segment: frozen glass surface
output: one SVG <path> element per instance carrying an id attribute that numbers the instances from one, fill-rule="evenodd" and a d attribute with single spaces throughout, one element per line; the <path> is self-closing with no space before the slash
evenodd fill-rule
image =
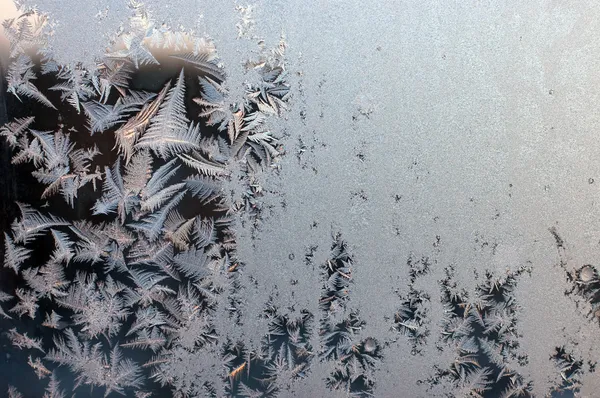
<path id="1" fill-rule="evenodd" d="M 0 49 L 0 221 L 3 237 L 0 277 L 0 338 L 3 349 L 0 397 L 70 396 L 193 397 L 201 396 L 278 397 L 598 397 L 600 348 L 600 211 L 600 149 L 597 133 L 600 122 L 600 3 L 589 1 L 281 1 L 101 1 L 0 0 Z"/>

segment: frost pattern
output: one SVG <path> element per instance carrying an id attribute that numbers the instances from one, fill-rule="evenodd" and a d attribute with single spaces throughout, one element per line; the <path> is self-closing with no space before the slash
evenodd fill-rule
<path id="1" fill-rule="evenodd" d="M 0 134 L 12 152 L 11 163 L 38 188 L 38 197 L 25 198 L 10 229 L 4 232 L 4 273 L 23 282 L 9 292 L 0 292 L 0 316 L 16 326 L 5 332 L 14 347 L 29 354 L 27 363 L 39 378 L 50 377 L 44 397 L 64 397 L 55 367 L 66 366 L 76 376 L 73 385 L 60 381 L 81 394 L 83 385 L 99 388 L 104 393 L 143 397 L 168 392 L 174 396 L 298 396 L 307 391 L 316 396 L 377 396 L 385 372 L 397 371 L 402 360 L 426 361 L 440 354 L 416 384 L 426 396 L 532 397 L 535 382 L 527 375 L 528 357 L 519 345 L 521 304 L 515 290 L 531 273 L 530 267 L 511 260 L 507 270 L 489 270 L 475 275 L 473 287 L 464 284 L 461 266 L 426 255 L 410 255 L 405 263 L 395 260 L 406 273 L 404 280 L 390 278 L 391 310 L 378 320 L 361 306 L 360 290 L 371 267 L 354 247 L 362 243 L 332 225 L 333 240 L 319 240 L 294 262 L 306 267 L 277 277 L 256 273 L 238 251 L 238 227 L 257 243 L 274 210 L 273 196 L 284 210 L 286 198 L 264 183 L 266 175 L 278 174 L 286 136 L 275 127 L 291 106 L 306 127 L 306 105 L 301 102 L 304 88 L 301 70 L 289 75 L 285 58 L 285 41 L 270 51 L 261 42 L 252 59 L 240 60 L 248 79 L 240 85 L 217 55 L 215 43 L 187 32 L 156 26 L 142 5 L 131 3 L 134 16 L 96 68 L 59 64 L 43 51 L 46 16 L 32 11 L 4 24 L 10 43 L 10 61 L 6 76 L 11 98 L 35 109 L 35 115 L 16 118 L 0 127 Z M 590 264 L 570 268 L 566 244 L 553 227 L 560 267 L 570 288 L 565 293 L 579 311 L 580 319 L 596 325 L 600 314 L 600 287 L 597 268 Z M 587 376 L 595 374 L 594 355 L 568 340 L 546 355 L 556 377 L 550 393 L 580 392 Z M 298 139 L 296 157 L 304 171 L 318 148 L 328 148 L 314 131 Z M 351 192 L 351 220 L 361 227 L 367 224 L 371 193 L 359 188 Z M 241 20 L 236 26 L 239 40 L 257 40 L 253 6 L 237 7 Z M 355 129 L 380 111 L 371 96 L 358 95 L 352 121 Z M 138 83 L 159 65 L 167 71 L 159 87 Z M 370 156 L 367 140 L 355 148 L 358 174 Z M 476 234 L 476 247 L 495 252 L 499 244 Z M 418 182 L 429 175 L 414 159 L 408 168 Z M 279 283 L 255 295 L 265 282 L 286 280 L 289 286 Z M 392 358 L 391 351 L 407 345 L 406 357 Z M 310 288 L 314 297 L 297 297 L 299 286 Z M 33 326 L 45 328 L 52 338 L 32 334 Z M 403 195 L 395 194 L 390 201 L 398 206 Z M 8 396 L 21 396 L 11 385 Z M 76 114 L 75 122 L 63 115 Z"/>

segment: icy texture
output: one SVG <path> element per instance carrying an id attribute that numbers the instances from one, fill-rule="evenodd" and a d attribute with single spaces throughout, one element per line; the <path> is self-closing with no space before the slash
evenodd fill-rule
<path id="1" fill-rule="evenodd" d="M 588 263 L 599 269 L 598 187 L 600 182 L 600 150 L 597 141 L 600 84 L 598 3 L 516 2 L 320 2 L 265 0 L 249 4 L 230 1 L 185 1 L 174 6 L 151 0 L 144 2 L 153 23 L 211 37 L 227 77 L 223 83 L 234 99 L 243 94 L 243 84 L 261 78 L 243 64 L 285 40 L 286 81 L 291 90 L 284 116 L 263 122 L 277 136 L 284 152 L 276 167 L 254 176 L 249 200 L 240 183 L 245 171 L 232 168 L 231 179 L 223 183 L 233 202 L 246 198 L 253 211 L 235 213 L 235 250 L 242 269 L 229 291 L 233 301 L 218 304 L 215 329 L 243 344 L 228 351 L 228 374 L 241 375 L 250 364 L 269 378 L 268 353 L 244 362 L 247 350 L 262 351 L 275 323 L 311 315 L 302 347 L 311 347 L 305 379 L 280 387 L 285 394 L 331 394 L 324 380 L 334 371 L 347 367 L 345 355 L 362 356 L 371 341 L 377 341 L 375 365 L 356 372 L 367 375 L 364 390 L 379 396 L 395 396 L 400 388 L 409 396 L 441 396 L 452 389 L 459 397 L 468 383 L 487 397 L 498 393 L 474 382 L 497 377 L 500 367 L 467 377 L 452 378 L 449 370 L 456 357 L 472 350 L 484 351 L 479 340 L 464 349 L 463 335 L 444 342 L 444 319 L 448 318 L 446 287 L 455 283 L 463 306 L 478 306 L 479 315 L 495 316 L 495 307 L 481 297 L 481 285 L 517 274 L 508 296 L 514 301 L 505 314 L 513 329 L 492 334 L 495 340 L 507 335 L 518 345 L 500 353 L 503 362 L 536 397 L 554 390 L 571 389 L 591 398 L 598 389 L 598 323 L 596 286 L 583 271 Z M 127 29 L 130 10 L 124 1 L 88 2 L 84 9 L 50 1 L 30 0 L 57 21 L 50 47 L 58 62 L 92 65 L 120 25 Z M 358 348 L 342 347 L 332 360 L 322 358 L 323 340 L 318 334 L 323 316 L 324 270 L 341 239 L 352 261 L 347 300 L 337 309 L 341 320 L 358 311 L 353 341 Z M 222 353 L 207 349 L 203 362 L 180 347 L 170 353 L 185 363 L 184 369 L 206 365 L 206 379 L 221 380 L 224 376 L 214 369 Z M 176 388 L 188 387 L 195 379 L 183 371 Z M 8 267 L 19 268 L 22 254 L 14 251 Z M 468 336 L 481 337 L 486 321 Z M 342 395 L 350 385 L 332 383 Z M 231 381 L 229 393 L 241 387 Z M 77 8 L 78 19 L 67 14 Z"/>

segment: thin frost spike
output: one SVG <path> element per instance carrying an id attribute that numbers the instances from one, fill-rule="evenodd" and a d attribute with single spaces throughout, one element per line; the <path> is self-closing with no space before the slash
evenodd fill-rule
<path id="1" fill-rule="evenodd" d="M 204 73 L 218 80 L 224 80 L 223 72 L 212 59 L 213 57 L 210 52 L 205 52 L 194 54 L 193 52 L 191 53 L 176 54 L 170 55 L 170 57 L 181 60 L 191 64 L 197 68 Z"/>
<path id="2" fill-rule="evenodd" d="M 22 334 L 18 332 L 16 328 L 8 330 L 8 336 L 14 346 L 20 349 L 36 349 L 44 353 L 42 346 L 41 338 L 35 338 L 29 337 L 26 332 Z"/>
<path id="3" fill-rule="evenodd" d="M 4 266 L 8 268 L 12 268 L 18 274 L 21 264 L 29 258 L 31 250 L 24 248 L 25 247 L 15 245 L 10 236 L 6 233 L 4 233 L 5 241 L 5 253 Z"/>
<path id="4" fill-rule="evenodd" d="M 179 157 L 186 165 L 205 175 L 210 176 L 221 176 L 227 174 L 227 170 L 220 165 L 216 163 L 211 162 L 203 158 L 200 154 L 196 154 L 196 156 L 192 156 L 185 154 L 180 154 Z"/>
<path id="5" fill-rule="evenodd" d="M 50 380 L 44 394 L 42 398 L 65 398 L 65 394 L 63 390 L 60 388 L 60 384 L 57 378 L 56 377 L 55 373 L 51 373 Z"/>
<path id="6" fill-rule="evenodd" d="M 143 232 L 147 236 L 149 240 L 153 242 L 157 240 L 162 231 L 163 225 L 168 216 L 168 214 L 174 207 L 178 205 L 187 191 L 188 190 L 183 190 L 170 199 L 170 200 L 162 209 L 150 214 L 139 222 L 129 224 L 129 226 L 135 230 Z"/>
<path id="7" fill-rule="evenodd" d="M 115 148 L 118 148 L 118 152 L 123 154 L 126 164 L 128 164 L 134 151 L 134 146 L 138 139 L 139 135 L 144 132 L 159 109 L 167 93 L 170 88 L 171 82 L 168 82 L 155 99 L 150 104 L 145 104 L 141 110 L 136 115 L 129 119 L 127 123 L 114 132 L 116 140 Z"/>
<path id="8" fill-rule="evenodd" d="M 140 151 L 133 156 L 131 160 L 127 165 L 125 169 L 124 184 L 125 190 L 135 194 L 140 193 L 145 187 L 152 175 L 152 157 L 148 151 Z"/>
<path id="9" fill-rule="evenodd" d="M 23 396 L 14 386 L 10 385 L 9 384 L 8 391 L 8 398 L 23 398 Z"/>
<path id="10" fill-rule="evenodd" d="M 154 195 L 148 198 L 141 203 L 141 211 L 147 211 L 153 212 L 158 209 L 166 202 L 185 186 L 185 183 L 179 183 L 167 187 L 158 192 Z"/>
<path id="11" fill-rule="evenodd" d="M 200 134 L 198 126 L 193 124 L 188 126 L 189 121 L 186 116 L 186 112 L 184 100 L 185 90 L 183 68 L 180 73 L 175 86 L 170 89 L 158 112 L 153 118 L 150 126 L 146 132 L 142 135 L 135 147 L 136 149 L 145 148 L 149 148 L 159 156 L 164 159 L 173 154 L 191 149 L 198 149 Z"/>
<path id="12" fill-rule="evenodd" d="M 124 389 L 129 387 L 134 388 L 138 388 L 142 386 L 143 382 L 143 378 L 141 374 L 141 367 L 130 359 L 123 359 L 121 351 L 117 344 L 112 350 L 110 356 L 110 361 L 104 361 L 103 367 L 105 371 L 98 383 L 106 387 L 105 397 L 114 391 L 120 394 L 124 394 Z"/>
<path id="13" fill-rule="evenodd" d="M 52 259 L 57 262 L 61 262 L 63 261 L 68 264 L 74 254 L 72 249 L 73 243 L 69 238 L 67 234 L 63 232 L 51 229 L 51 232 L 55 240 L 55 244 L 56 248 L 52 255 Z"/>
<path id="14" fill-rule="evenodd" d="M 213 180 L 202 175 L 196 175 L 188 178 L 184 181 L 191 195 L 197 199 L 203 201 L 211 197 L 215 192 L 219 191 L 219 187 Z"/>
<path id="15" fill-rule="evenodd" d="M 24 118 L 18 118 L 11 122 L 7 123 L 0 128 L 0 136 L 5 136 L 9 144 L 13 148 L 17 145 L 17 141 L 28 128 L 31 123 L 33 123 L 35 116 Z"/>
<path id="16" fill-rule="evenodd" d="M 30 240 L 39 236 L 46 230 L 58 226 L 67 226 L 70 224 L 63 219 L 51 215 L 46 216 L 33 209 L 27 205 L 20 205 L 23 215 L 22 221 L 13 223 L 12 227 L 14 236 L 14 241 L 20 243 L 28 243 Z"/>
<path id="17" fill-rule="evenodd" d="M 142 197 L 145 198 L 150 197 L 154 195 L 160 191 L 166 184 L 169 179 L 175 175 L 181 166 L 176 164 L 176 159 L 173 159 L 157 169 L 152 175 L 150 179 L 147 183 L 145 187 L 142 191 Z"/>

